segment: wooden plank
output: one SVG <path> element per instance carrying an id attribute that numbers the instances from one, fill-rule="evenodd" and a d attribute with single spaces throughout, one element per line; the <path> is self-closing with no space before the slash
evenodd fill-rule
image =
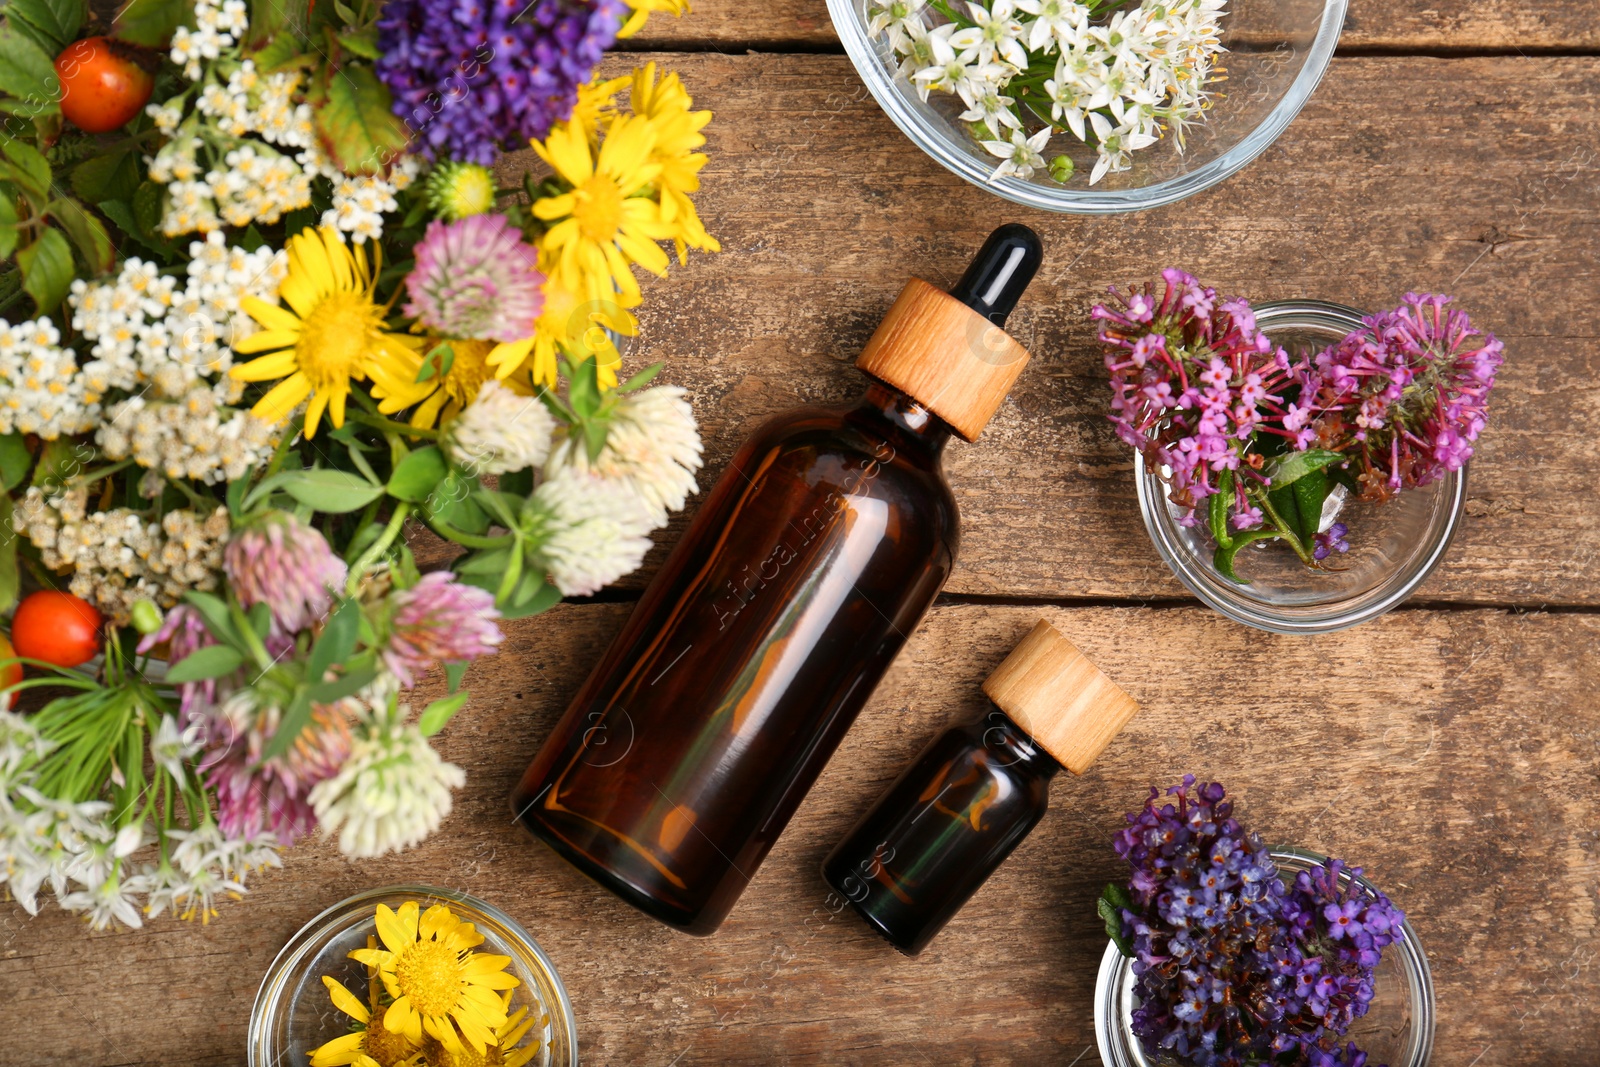
<path id="1" fill-rule="evenodd" d="M 1228 783 L 1247 822 L 1269 838 L 1332 852 L 1362 864 L 1409 914 L 1430 957 L 1439 1000 L 1437 1063 L 1486 1067 L 1592 1063 L 1600 1015 L 1591 982 L 1600 947 L 1596 825 L 1600 825 L 1600 618 L 1580 614 L 1402 611 L 1346 634 L 1298 640 L 1254 634 L 1198 609 L 943 606 L 917 633 L 725 927 L 713 939 L 689 939 L 644 918 L 589 884 L 508 821 L 505 795 L 627 609 L 618 605 L 569 605 L 512 626 L 505 652 L 475 669 L 473 705 L 441 737 L 444 754 L 469 770 L 469 781 L 442 833 L 406 855 L 354 867 L 320 841 L 299 848 L 208 928 L 163 919 L 145 931 L 91 935 L 58 909 L 31 921 L 15 906 L 0 907 L 0 1000 L 10 1021 L 2 1063 L 237 1065 L 255 987 L 280 945 L 318 910 L 360 889 L 406 881 L 463 889 L 500 905 L 525 924 L 555 960 L 574 998 L 584 1060 L 595 1065 L 1097 1063 L 1090 1011 L 1097 965 L 1105 946 L 1093 899 L 1120 868 L 1108 840 L 1147 787 L 1193 771 Z M 846 912 L 835 916 L 816 869 L 825 853 L 912 754 L 944 724 L 983 713 L 978 683 L 1042 613 L 1142 702 L 1143 710 L 1082 780 L 1057 780 L 1050 815 L 923 957 L 908 962 Z"/>
<path id="2" fill-rule="evenodd" d="M 1600 496 L 1593 492 L 1600 307 L 1591 297 L 1600 206 L 1599 133 L 1600 58 L 1341 59 L 1287 135 L 1240 175 L 1179 205 L 1115 218 L 1057 215 L 1016 207 L 958 179 L 912 146 L 876 107 L 842 56 L 697 54 L 658 57 L 681 72 L 699 104 L 714 109 L 701 212 L 726 249 L 649 280 L 635 365 L 664 358 L 667 378 L 692 390 L 713 473 L 760 420 L 800 403 L 846 401 L 862 388 L 851 362 L 909 274 L 950 285 L 992 225 L 1022 219 L 1044 236 L 1047 262 L 1010 325 L 1035 358 L 977 445 L 952 444 L 947 467 L 964 516 L 963 547 L 949 592 L 1009 596 L 1173 597 L 1184 593 L 1151 548 L 1137 511 L 1129 455 L 1104 421 L 1109 391 L 1087 312 L 1108 286 L 1146 279 L 1168 263 L 1185 266 L 1220 289 L 1262 300 L 1314 296 L 1375 310 L 1412 289 L 1452 292 L 1507 344 L 1509 358 L 1471 477 L 1468 516 L 1444 566 L 1422 588 L 1424 599 L 1501 604 L 1600 604 Z M 526 152 L 507 161 L 510 170 L 533 160 Z"/>
<path id="3" fill-rule="evenodd" d="M 1429 52 L 1445 50 L 1538 50 L 1572 52 L 1600 49 L 1600 24 L 1587 0 L 1537 0 L 1511 5 L 1494 0 L 1465 0 L 1444 6 L 1431 0 L 1351 0 L 1340 44 L 1344 48 L 1375 48 Z M 691 13 L 679 19 L 655 15 L 632 46 L 664 50 L 712 48 L 723 50 L 754 48 L 771 51 L 829 49 L 839 47 L 824 0 L 775 0 L 757 5 L 733 0 L 696 0 Z M 1230 7 L 1238 12 L 1248 0 L 1235 0 Z"/>

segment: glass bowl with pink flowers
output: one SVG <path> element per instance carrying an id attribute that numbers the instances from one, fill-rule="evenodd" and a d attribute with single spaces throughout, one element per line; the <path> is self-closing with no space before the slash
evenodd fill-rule
<path id="1" fill-rule="evenodd" d="M 1329 632 L 1375 618 L 1407 599 L 1444 558 L 1464 511 L 1468 462 L 1485 419 L 1502 347 L 1493 336 L 1478 332 L 1447 297 L 1409 295 L 1397 309 L 1369 317 L 1343 305 L 1307 300 L 1256 304 L 1220 296 L 1181 271 L 1168 270 L 1160 283 L 1129 292 L 1096 309 L 1112 382 L 1111 422 L 1135 451 L 1135 480 L 1142 516 L 1157 552 L 1179 580 L 1202 601 L 1240 623 L 1280 634 Z"/>

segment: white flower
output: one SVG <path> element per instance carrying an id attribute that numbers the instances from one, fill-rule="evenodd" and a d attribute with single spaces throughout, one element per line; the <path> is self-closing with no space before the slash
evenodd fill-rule
<path id="1" fill-rule="evenodd" d="M 1048 125 L 1029 138 L 1019 129 L 1011 131 L 1010 141 L 981 141 L 981 145 L 989 152 L 1002 160 L 988 180 L 995 181 L 1010 175 L 1025 179 L 1029 178 L 1035 170 L 1044 168 L 1046 164 L 1041 153 L 1053 131 Z"/>
<path id="2" fill-rule="evenodd" d="M 870 17 L 868 21 L 869 32 L 874 38 L 887 32 L 890 45 L 896 52 L 904 52 L 916 29 L 926 30 L 922 12 L 927 0 L 871 0 Z"/>
<path id="3" fill-rule="evenodd" d="M 42 759 L 54 747 L 53 743 L 42 737 L 30 719 L 7 710 L 0 712 L 0 797 L 4 797 L 4 787 L 10 781 L 14 781 L 16 776 Z"/>
<path id="4" fill-rule="evenodd" d="M 461 768 L 443 761 L 415 726 L 381 716 L 352 745 L 350 754 L 338 774 L 315 785 L 308 797 L 324 830 L 338 834 L 340 850 L 353 859 L 373 858 L 417 844 L 438 828 L 453 806 L 452 790 L 462 787 L 466 778 Z"/>
<path id="5" fill-rule="evenodd" d="M 1047 52 L 1052 44 L 1064 49 L 1080 41 L 1089 24 L 1089 7 L 1074 0 L 1016 0 L 1015 6 L 1019 11 L 1036 16 L 1025 27 L 1028 49 Z"/>
<path id="6" fill-rule="evenodd" d="M 176 716 L 166 714 L 149 743 L 152 760 L 175 780 L 181 789 L 187 781 L 186 763 L 199 751 L 202 741 L 202 726 L 197 721 L 180 730 Z"/>
<path id="7" fill-rule="evenodd" d="M 1044 92 L 1052 100 L 1051 119 L 1055 122 L 1065 122 L 1079 140 L 1087 140 L 1085 121 L 1090 112 L 1108 105 L 1113 97 L 1101 76 L 1105 69 L 1084 51 L 1064 52 L 1058 60 L 1054 77 L 1044 82 Z"/>
<path id="8" fill-rule="evenodd" d="M 1129 153 L 1154 143 L 1156 137 L 1137 132 L 1125 126 L 1114 127 L 1104 115 L 1097 112 L 1090 116 L 1090 121 L 1096 136 L 1098 157 L 1090 179 L 1091 186 L 1099 181 L 1106 173 L 1127 170 L 1131 165 Z"/>
<path id="9" fill-rule="evenodd" d="M 638 568 L 651 543 L 647 535 L 653 524 L 649 507 L 627 482 L 608 479 L 567 467 L 542 483 L 534 493 L 533 503 L 540 510 L 545 532 L 539 548 L 554 583 L 564 596 L 588 595 Z"/>
<path id="10" fill-rule="evenodd" d="M 958 50 L 951 41 L 957 28 L 951 23 L 937 28 L 927 35 L 926 41 L 931 57 L 931 62 L 927 67 L 916 72 L 913 79 L 919 87 L 954 92 L 957 86 L 969 76 L 971 66 L 978 61 L 977 49 Z"/>
<path id="11" fill-rule="evenodd" d="M 1015 99 L 1001 94 L 1002 83 L 991 81 L 976 82 L 970 78 L 958 86 L 958 93 L 969 108 L 958 117 L 963 121 L 985 123 L 995 132 L 1020 128 L 1021 122 L 1012 107 Z"/>
<path id="12" fill-rule="evenodd" d="M 86 912 L 91 928 L 98 931 L 108 929 L 114 921 L 135 929 L 142 927 L 142 919 L 127 885 L 115 878 L 109 878 L 91 889 L 72 892 L 59 900 L 61 907 L 68 910 Z"/>
<path id="13" fill-rule="evenodd" d="M 1023 30 L 1022 25 L 1014 17 L 1016 5 L 1013 0 L 993 0 L 990 7 L 970 1 L 966 4 L 970 18 L 976 25 L 956 32 L 950 39 L 951 46 L 959 51 L 974 50 L 980 63 L 991 63 L 997 58 L 1019 70 L 1026 68 L 1028 64 L 1026 52 L 1020 42 Z"/>
<path id="14" fill-rule="evenodd" d="M 450 423 L 443 443 L 445 450 L 454 463 L 477 475 L 501 474 L 519 471 L 542 463 L 549 453 L 556 422 L 539 399 L 518 393 L 492 378 L 483 384 L 474 400 Z"/>
<path id="15" fill-rule="evenodd" d="M 612 415 L 604 447 L 591 463 L 583 441 L 567 438 L 552 452 L 545 471 L 551 477 L 570 467 L 627 483 L 650 511 L 653 528 L 666 525 L 670 512 L 683 508 L 688 495 L 698 490 L 693 474 L 701 468 L 703 447 L 684 389 L 671 386 L 661 386 L 620 397 Z"/>

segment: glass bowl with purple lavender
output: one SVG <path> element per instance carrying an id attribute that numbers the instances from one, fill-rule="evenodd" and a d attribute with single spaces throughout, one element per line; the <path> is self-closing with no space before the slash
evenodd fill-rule
<path id="1" fill-rule="evenodd" d="M 1429 964 L 1405 915 L 1356 868 L 1305 849 L 1267 846 L 1240 825 L 1220 783 L 1198 783 L 1191 774 L 1162 794 L 1156 788 L 1115 839 L 1116 850 L 1130 863 L 1128 882 L 1108 885 L 1098 905 L 1111 939 L 1100 969 L 1095 1005 L 1097 1039 L 1103 1062 L 1110 1067 L 1425 1067 L 1432 1052 L 1434 1000 Z"/>
<path id="2" fill-rule="evenodd" d="M 1447 296 L 1408 294 L 1398 308 L 1369 316 L 1342 305 L 1313 301 L 1263 303 L 1223 297 L 1180 270 L 1168 269 L 1159 285 L 1145 284 L 1094 308 L 1112 389 L 1110 417 L 1121 439 L 1135 449 L 1135 481 L 1145 525 L 1160 556 L 1179 580 L 1207 604 L 1241 623 L 1277 633 L 1326 633 L 1372 619 L 1407 599 L 1444 557 L 1465 506 L 1467 464 L 1485 424 L 1503 345 L 1476 329 Z"/>

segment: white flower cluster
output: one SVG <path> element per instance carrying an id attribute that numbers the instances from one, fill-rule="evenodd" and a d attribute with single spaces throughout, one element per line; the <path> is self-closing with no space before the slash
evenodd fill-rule
<path id="1" fill-rule="evenodd" d="M 397 210 L 396 192 L 404 190 L 414 181 L 420 170 L 420 165 L 415 158 L 407 154 L 386 177 L 375 175 L 345 175 L 330 164 L 323 164 L 323 172 L 333 184 L 333 206 L 322 215 L 321 225 L 334 227 L 351 234 L 353 242 L 359 245 L 370 239 L 376 241 L 382 237 L 383 213 Z"/>
<path id="2" fill-rule="evenodd" d="M 134 602 L 149 598 L 165 608 L 177 604 L 187 589 L 212 590 L 218 587 L 230 527 L 226 508 L 218 508 L 207 517 L 187 509 L 167 512 L 158 524 L 127 508 L 88 513 L 88 490 L 79 487 L 47 496 L 35 485 L 17 502 L 11 523 L 39 549 L 42 563 L 53 571 L 71 570 L 70 592 L 94 604 L 120 625 L 127 624 Z"/>
<path id="3" fill-rule="evenodd" d="M 491 379 L 480 388 L 476 397 L 448 426 L 443 445 L 453 462 L 476 476 L 506 474 L 542 464 L 550 451 L 555 421 L 543 403 L 535 397 L 519 394 L 497 380 Z"/>
<path id="4" fill-rule="evenodd" d="M 354 859 L 373 858 L 415 845 L 434 832 L 453 808 L 452 790 L 462 787 L 466 776 L 460 767 L 446 762 L 431 747 L 416 725 L 404 722 L 405 706 L 400 706 L 391 714 L 380 713 L 370 719 L 353 740 L 349 756 L 336 774 L 316 784 L 307 796 L 321 826 L 330 834 L 337 833 L 341 852 Z"/>
<path id="5" fill-rule="evenodd" d="M 567 467 L 541 483 L 532 497 L 541 517 L 540 552 L 552 581 L 564 596 L 587 596 L 638 568 L 649 548 L 653 514 L 628 481 L 609 479 Z"/>
<path id="6" fill-rule="evenodd" d="M 243 894 L 249 872 L 281 865 L 275 840 L 269 834 L 254 840 L 226 839 L 211 821 L 196 830 L 169 830 L 167 858 L 134 866 L 132 859 L 152 838 L 140 821 L 115 827 L 110 803 L 98 799 L 71 803 L 48 796 L 36 788 L 37 766 L 53 749 L 26 717 L 0 710 L 0 882 L 31 915 L 38 915 L 41 891 L 48 885 L 62 909 L 83 913 L 96 931 L 118 922 L 133 929 L 143 925 L 138 899 L 145 898 L 144 915 L 154 917 L 168 910 L 185 918 L 210 919 L 218 896 Z M 184 760 L 193 750 L 169 715 L 151 735 L 151 756 L 158 766 L 167 767 L 174 751 Z"/>
<path id="7" fill-rule="evenodd" d="M 241 479 L 251 467 L 266 465 L 281 435 L 277 426 L 247 412 L 219 404 L 212 388 L 196 382 L 185 395 L 173 401 L 151 400 L 141 394 L 110 406 L 95 438 L 108 459 L 119 460 L 131 455 L 140 466 L 158 471 L 174 480 L 186 478 L 212 484 Z"/>
<path id="8" fill-rule="evenodd" d="M 85 432 L 97 424 L 100 396 L 87 387 L 72 352 L 59 346 L 59 333 L 50 319 L 42 318 L 13 325 L 0 318 L 0 434 L 31 433 L 48 440 Z"/>
<path id="9" fill-rule="evenodd" d="M 172 33 L 170 57 L 172 62 L 183 69 L 185 77 L 192 81 L 200 79 L 203 61 L 217 59 L 222 52 L 234 47 L 248 29 L 248 15 L 245 0 L 225 0 L 220 5 L 211 0 L 196 0 L 193 11 L 196 25 L 194 31 L 181 26 Z"/>
<path id="10" fill-rule="evenodd" d="M 1131 166 L 1131 153 L 1152 144 L 1169 128 L 1182 150 L 1184 127 L 1198 120 L 1209 105 L 1207 85 L 1222 47 L 1218 30 L 1225 0 L 1145 0 L 1136 8 L 1115 13 L 1103 24 L 1091 24 L 1091 6 L 1074 0 L 991 0 L 986 4 L 967 1 L 961 21 L 931 27 L 926 0 L 871 0 L 869 28 L 874 35 L 886 34 L 895 53 L 902 58 L 901 70 L 926 100 L 931 89 L 957 94 L 966 106 L 959 119 L 979 126 L 984 149 L 1001 159 L 992 179 L 1013 175 L 1025 179 L 1047 166 L 1042 153 L 1052 133 L 1065 129 L 1096 150 L 1090 184 Z M 1025 86 L 1009 96 L 1014 78 L 1050 55 L 1057 56 L 1053 76 L 1043 82 L 1042 93 Z M 1025 110 L 1017 101 L 1026 93 L 1031 114 L 1049 110 L 1051 124 L 1030 135 L 1023 129 Z M 1071 168 L 1052 174 L 1064 181 Z"/>
<path id="11" fill-rule="evenodd" d="M 276 305 L 278 285 L 287 272 L 287 257 L 266 247 L 250 252 L 227 245 L 221 232 L 212 232 L 202 241 L 192 241 L 184 288 L 178 291 L 176 278 L 161 275 L 155 265 L 130 257 L 114 282 L 99 283 L 74 280 L 69 298 L 75 328 L 93 347 L 81 374 L 90 395 L 97 399 L 110 389 L 141 390 L 148 382 L 165 398 L 183 398 L 200 378 L 212 380 L 220 403 L 236 399 L 242 387 L 226 375 L 234 360 L 231 345 L 257 331 L 255 321 L 239 309 L 243 298 L 250 295 Z"/>
<path id="12" fill-rule="evenodd" d="M 568 437 L 553 450 L 545 470 L 550 477 L 569 467 L 626 483 L 642 501 L 652 517 L 652 529 L 667 525 L 670 511 L 680 510 L 697 487 L 694 475 L 702 465 L 703 446 L 684 389 L 672 386 L 662 386 L 619 397 L 611 418 L 604 447 L 591 463 L 583 443 Z"/>

